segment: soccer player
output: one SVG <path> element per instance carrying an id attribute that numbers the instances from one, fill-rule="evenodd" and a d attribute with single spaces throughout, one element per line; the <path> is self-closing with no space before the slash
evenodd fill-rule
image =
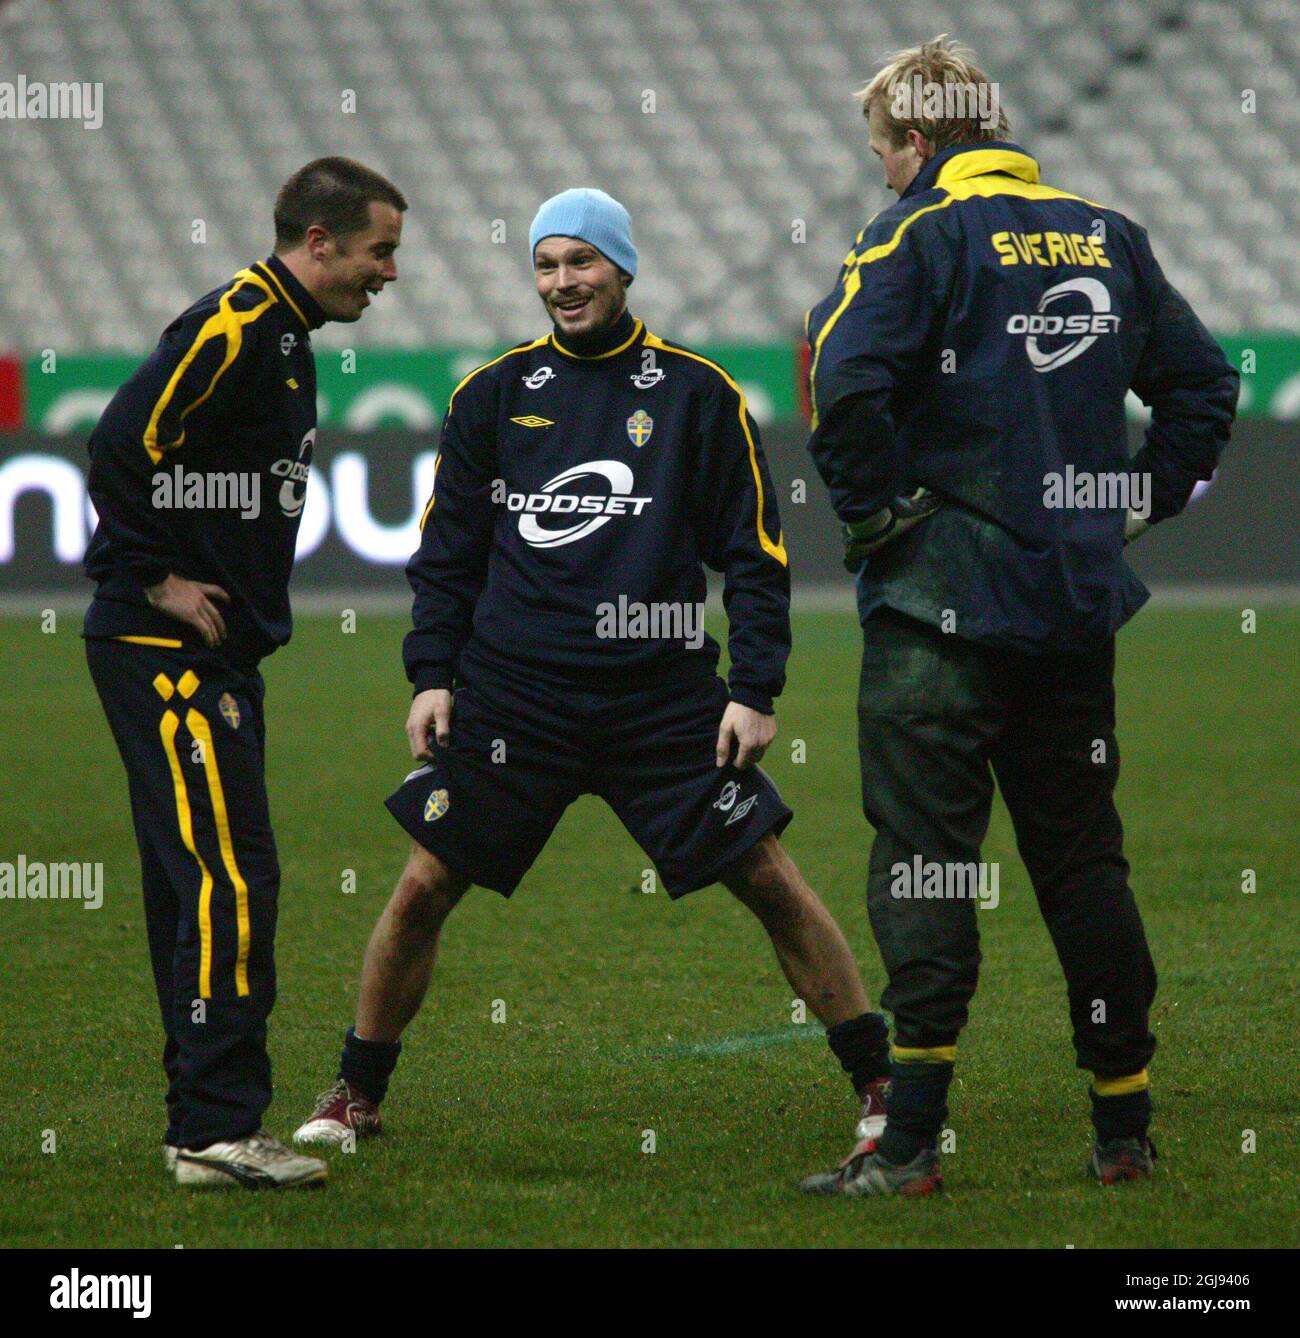
<path id="1" fill-rule="evenodd" d="M 298 1143 L 335 1143 L 380 1132 L 380 1109 L 406 1028 L 426 994 L 441 926 L 471 884 L 509 896 L 538 855 L 565 809 L 582 793 L 600 794 L 655 863 L 672 899 L 720 881 L 760 919 L 791 986 L 827 1027 L 829 1044 L 863 1101 L 862 1122 L 881 1127 L 888 1052 L 885 1021 L 869 1007 L 849 948 L 838 926 L 777 841 L 792 814 L 757 763 L 777 731 L 772 700 L 781 692 L 790 642 L 788 568 L 771 481 L 743 390 L 716 364 L 652 333 L 626 309 L 637 261 L 627 210 L 602 191 L 575 188 L 543 203 L 529 237 L 536 289 L 555 328 L 476 369 L 454 390 L 443 425 L 435 488 L 423 518 L 421 546 L 407 568 L 416 599 L 403 659 L 415 692 L 406 728 L 417 767 L 387 804 L 413 841 L 406 868 L 368 943 L 354 1028 L 347 1032 L 338 1078 L 294 1137 Z M 729 684 L 716 675 L 719 648 L 698 623 L 706 591 L 705 564 L 724 573 L 731 662 Z"/>
<path id="2" fill-rule="evenodd" d="M 1182 511 L 1197 480 L 1209 479 L 1230 433 L 1239 379 L 1193 311 L 1160 271 L 1143 228 L 1113 210 L 1040 183 L 1038 163 L 1013 142 L 990 82 L 965 51 L 939 39 L 898 55 L 858 93 L 889 188 L 900 196 L 859 234 L 832 293 L 808 314 L 815 427 L 809 446 L 845 530 L 865 641 L 858 711 L 864 813 L 877 830 L 869 864 L 868 909 L 890 982 L 882 1000 L 895 1022 L 888 1126 L 877 1143 L 861 1145 L 839 1169 L 804 1182 L 810 1192 L 925 1195 L 941 1185 L 936 1152 L 959 1037 L 981 962 L 972 886 L 996 778 L 1066 979 L 1077 1064 L 1092 1075 L 1093 1173 L 1103 1184 L 1150 1175 L 1148 1064 L 1156 1046 L 1147 1019 L 1157 980 L 1129 880 L 1113 793 L 1118 773 L 1113 678 L 1116 631 L 1148 597 L 1122 555 L 1127 538 Z M 1130 463 L 1123 406 L 1130 387 L 1152 410 L 1144 447 Z M 916 869 L 950 871 L 950 885 L 917 886 Z"/>
<path id="3" fill-rule="evenodd" d="M 289 582 L 316 428 L 315 367 L 309 333 L 328 320 L 355 322 L 384 285 L 394 281 L 405 199 L 384 177 L 346 158 L 323 158 L 302 168 L 287 180 L 274 203 L 275 253 L 204 296 L 168 326 L 155 350 L 117 392 L 91 436 L 89 490 L 100 519 L 86 554 L 86 573 L 98 584 L 83 625 L 89 667 L 127 772 L 142 874 L 150 954 L 163 1024 L 168 1119 L 163 1152 L 180 1185 L 296 1186 L 324 1180 L 326 1164 L 286 1148 L 261 1130 L 272 1092 L 265 1031 L 275 995 L 274 944 L 279 872 L 264 783 L 263 681 L 257 664 L 290 638 Z"/>

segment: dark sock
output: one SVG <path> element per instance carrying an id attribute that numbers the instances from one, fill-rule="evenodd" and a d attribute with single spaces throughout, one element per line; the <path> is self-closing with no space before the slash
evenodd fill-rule
<path id="1" fill-rule="evenodd" d="M 888 1027 L 883 1015 L 878 1012 L 867 1012 L 834 1025 L 826 1030 L 826 1037 L 831 1050 L 851 1080 L 855 1093 L 860 1093 L 869 1082 L 888 1076 L 890 1069 L 888 1043 Z"/>
<path id="2" fill-rule="evenodd" d="M 357 1037 L 353 1028 L 348 1029 L 342 1054 L 339 1075 L 357 1092 L 376 1104 L 381 1102 L 386 1094 L 390 1077 L 396 1065 L 401 1048 L 401 1042 L 385 1042 L 368 1040 Z"/>
<path id="3" fill-rule="evenodd" d="M 1098 1141 L 1104 1143 L 1116 1139 L 1142 1138 L 1146 1135 L 1150 1122 L 1153 1108 L 1149 1089 L 1144 1089 L 1118 1096 L 1099 1096 L 1094 1089 L 1089 1090 L 1092 1107 L 1092 1117 Z"/>
<path id="4" fill-rule="evenodd" d="M 886 1160 L 899 1165 L 912 1161 L 921 1151 L 935 1148 L 948 1113 L 946 1097 L 954 1068 L 953 1062 L 895 1061 L 891 1065 L 891 1083 L 887 1124 L 877 1149 Z"/>

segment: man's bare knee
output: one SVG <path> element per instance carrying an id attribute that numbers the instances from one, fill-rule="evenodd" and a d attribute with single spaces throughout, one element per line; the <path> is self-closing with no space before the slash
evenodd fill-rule
<path id="1" fill-rule="evenodd" d="M 724 871 L 721 879 L 731 892 L 765 922 L 797 923 L 807 916 L 809 908 L 804 886 L 795 867 L 783 850 L 774 834 L 768 833 L 765 837 Z"/>
<path id="2" fill-rule="evenodd" d="M 404 927 L 423 934 L 435 934 L 470 885 L 468 881 L 448 868 L 438 857 L 417 844 L 414 844 L 390 902 L 393 913 Z"/>

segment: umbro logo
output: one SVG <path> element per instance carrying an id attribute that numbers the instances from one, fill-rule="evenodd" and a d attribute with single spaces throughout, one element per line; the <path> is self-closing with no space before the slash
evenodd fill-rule
<path id="1" fill-rule="evenodd" d="M 553 420 L 549 420 L 535 415 L 525 415 L 527 416 L 514 417 L 509 421 L 528 428 L 533 428 L 544 427 L 554 425 Z"/>
<path id="2" fill-rule="evenodd" d="M 730 825 L 745 818 L 753 809 L 759 798 L 758 791 L 737 803 L 740 786 L 736 781 L 728 781 L 711 807 L 730 814 L 723 825 Z"/>
<path id="3" fill-rule="evenodd" d="M 548 365 L 544 365 L 528 375 L 521 378 L 525 386 L 531 390 L 535 390 L 544 386 L 551 379 L 558 374 Z"/>

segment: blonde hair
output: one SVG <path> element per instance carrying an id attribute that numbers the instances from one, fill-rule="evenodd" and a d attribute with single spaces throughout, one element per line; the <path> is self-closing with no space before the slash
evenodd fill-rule
<path id="1" fill-rule="evenodd" d="M 914 129 L 937 149 L 973 142 L 987 142 L 1007 137 L 1011 129 L 1000 105 L 999 89 L 974 62 L 974 51 L 947 40 L 946 32 L 920 46 L 897 52 L 871 80 L 852 95 L 861 102 L 863 117 L 869 117 L 873 104 L 881 106 L 885 128 L 894 147 L 900 147 L 906 140 L 908 131 Z"/>

